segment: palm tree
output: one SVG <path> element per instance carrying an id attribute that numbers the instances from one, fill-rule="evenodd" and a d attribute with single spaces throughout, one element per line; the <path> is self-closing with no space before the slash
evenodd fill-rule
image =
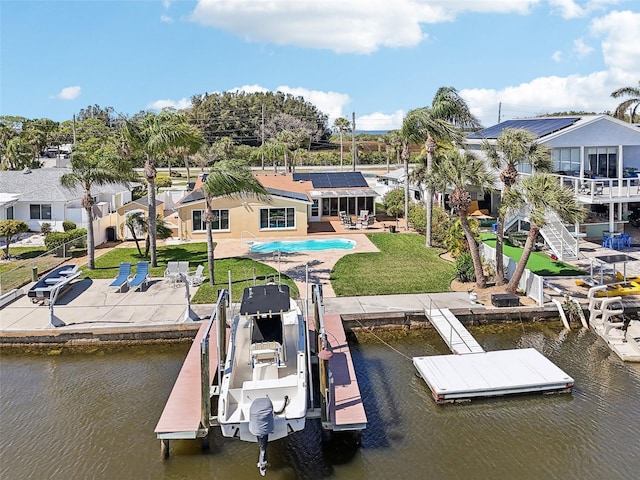
<path id="1" fill-rule="evenodd" d="M 335 119 L 333 127 L 339 133 L 340 141 L 340 168 L 342 171 L 343 165 L 343 136 L 344 132 L 350 130 L 351 123 L 347 119 L 343 117 L 338 117 L 340 118 Z"/>
<path id="2" fill-rule="evenodd" d="M 566 223 L 574 223 L 581 222 L 586 215 L 584 208 L 578 203 L 572 190 L 559 184 L 556 178 L 548 173 L 537 173 L 521 181 L 521 188 L 513 188 L 506 192 L 503 201 L 506 210 L 518 211 L 526 206 L 529 211 L 529 220 L 530 226 L 523 252 L 512 277 L 506 287 L 506 292 L 515 293 L 535 243 L 536 238 L 541 229 L 547 224 L 546 217 L 548 212 L 554 212 Z"/>
<path id="3" fill-rule="evenodd" d="M 93 186 L 122 183 L 134 180 L 134 174 L 129 164 L 121 159 L 113 145 L 102 146 L 99 140 L 94 139 L 80 146 L 79 150 L 72 153 L 70 163 L 72 171 L 61 176 L 60 181 L 65 188 L 72 189 L 80 187 L 83 191 L 82 206 L 85 210 L 88 221 L 87 230 L 88 268 L 92 270 L 95 266 L 95 246 L 92 209 L 94 202 L 91 190 Z"/>
<path id="4" fill-rule="evenodd" d="M 255 195 L 259 199 L 264 200 L 268 199 L 268 192 L 252 174 L 247 166 L 231 160 L 223 160 L 215 163 L 202 186 L 202 190 L 205 197 L 205 216 L 204 220 L 206 224 L 208 268 L 210 283 L 214 286 L 214 255 L 212 225 L 213 218 L 212 205 L 216 198 L 224 197 L 229 198 L 240 197 L 249 194 Z"/>
<path id="5" fill-rule="evenodd" d="M 495 145 L 491 145 L 488 141 L 484 141 L 482 147 L 489 160 L 491 167 L 501 171 L 500 177 L 503 184 L 503 196 L 507 193 L 518 180 L 518 166 L 531 166 L 535 171 L 544 172 L 552 170 L 552 160 L 549 148 L 536 142 L 536 136 L 528 130 L 507 128 L 502 131 L 498 137 Z M 501 285 L 505 283 L 503 257 L 504 223 L 505 219 L 504 210 L 500 209 L 498 213 L 496 236 L 496 285 Z"/>
<path id="6" fill-rule="evenodd" d="M 156 162 L 159 156 L 174 148 L 185 147 L 190 151 L 196 151 L 203 142 L 202 134 L 196 126 L 188 123 L 185 116 L 170 110 L 163 110 L 157 115 L 150 112 L 146 114 L 137 122 L 127 121 L 124 127 L 124 132 L 131 154 L 138 153 L 145 157 L 144 174 L 147 182 L 149 217 L 149 232 L 151 251 L 151 265 L 157 268 L 157 256 L 156 245 L 157 236 L 156 190 L 155 185 L 156 173 Z"/>
<path id="7" fill-rule="evenodd" d="M 133 213 L 132 213 L 125 216 L 125 221 L 122 227 L 126 227 L 130 232 L 135 242 L 138 253 L 141 256 L 143 256 L 142 252 L 140 248 L 139 241 L 137 234 L 138 231 L 147 231 L 147 223 L 143 211 L 138 211 Z"/>
<path id="8" fill-rule="evenodd" d="M 611 93 L 612 98 L 617 98 L 629 96 L 632 97 L 627 99 L 618 105 L 614 114 L 615 117 L 624 120 L 626 115 L 626 111 L 629 109 L 630 123 L 635 123 L 635 119 L 636 113 L 640 107 L 640 80 L 638 83 L 638 87 L 629 86 L 618 89 Z"/>
<path id="9" fill-rule="evenodd" d="M 470 186 L 476 187 L 482 192 L 491 191 L 495 189 L 496 178 L 485 163 L 470 152 L 466 151 L 462 152 L 453 149 L 446 152 L 434 165 L 432 173 L 432 181 L 444 187 L 448 187 L 453 189 L 449 196 L 449 202 L 452 210 L 458 217 L 467 241 L 473 262 L 477 288 L 486 288 L 486 283 L 479 248 L 479 244 L 469 223 L 468 214 L 468 209 L 472 201 L 469 191 Z"/>
<path id="10" fill-rule="evenodd" d="M 461 139 L 461 135 L 458 129 L 446 120 L 436 117 L 433 110 L 427 106 L 413 110 L 411 110 L 404 119 L 400 133 L 403 143 L 403 152 L 408 147 L 409 143 L 420 143 L 425 142 L 425 146 L 427 153 L 427 168 L 426 175 L 430 176 L 433 163 L 433 158 L 436 148 L 435 138 L 451 142 L 456 142 Z M 427 183 L 425 200 L 426 204 L 426 246 L 431 248 L 431 228 L 432 208 L 433 202 L 431 185 Z M 405 172 L 406 194 L 408 197 L 408 184 L 409 180 L 408 169 L 408 161 L 405 164 Z M 408 211 L 404 213 L 407 215 Z"/>

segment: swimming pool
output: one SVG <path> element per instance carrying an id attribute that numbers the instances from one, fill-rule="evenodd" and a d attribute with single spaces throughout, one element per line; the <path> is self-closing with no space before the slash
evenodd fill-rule
<path id="1" fill-rule="evenodd" d="M 356 241 L 340 238 L 334 239 L 321 239 L 294 241 L 253 242 L 251 245 L 251 252 L 258 253 L 270 253 L 278 251 L 288 253 L 297 253 L 307 251 L 317 251 L 333 249 L 340 249 L 347 250 L 352 249 L 356 246 Z"/>

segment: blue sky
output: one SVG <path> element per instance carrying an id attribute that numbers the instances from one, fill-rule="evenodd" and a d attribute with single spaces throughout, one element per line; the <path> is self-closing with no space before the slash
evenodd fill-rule
<path id="1" fill-rule="evenodd" d="M 240 89 L 247 91 L 272 90 L 301 95 L 333 119 L 355 112 L 357 129 L 379 130 L 399 127 L 407 110 L 430 104 L 439 86 L 454 86 L 486 127 L 498 122 L 499 105 L 502 120 L 567 110 L 602 111 L 613 110 L 619 101 L 610 97 L 612 91 L 623 86 L 637 86 L 640 76 L 640 0 L 113 0 L 41 1 L 33 0 L 0 0 L 0 114 L 64 121 L 88 105 L 110 106 L 128 116 L 144 109 L 188 106 L 191 95 Z"/>

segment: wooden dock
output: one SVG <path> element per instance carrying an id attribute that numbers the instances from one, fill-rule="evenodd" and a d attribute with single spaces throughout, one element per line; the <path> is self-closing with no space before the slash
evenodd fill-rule
<path id="1" fill-rule="evenodd" d="M 334 431 L 347 431 L 362 430 L 366 428 L 367 419 L 354 368 L 353 362 L 340 315 L 323 315 L 324 324 L 330 343 L 333 356 L 329 360 L 329 367 L 333 377 L 331 401 L 329 405 L 330 418 Z"/>
<path id="2" fill-rule="evenodd" d="M 202 415 L 201 392 L 201 364 L 200 343 L 208 327 L 208 321 L 203 321 L 193 341 L 154 432 L 160 440 L 179 439 L 195 439 L 203 436 L 205 428 L 209 429 L 209 425 L 203 426 L 201 420 Z M 216 377 L 218 362 L 216 347 L 216 332 L 213 328 L 210 333 L 209 378 L 210 386 Z"/>

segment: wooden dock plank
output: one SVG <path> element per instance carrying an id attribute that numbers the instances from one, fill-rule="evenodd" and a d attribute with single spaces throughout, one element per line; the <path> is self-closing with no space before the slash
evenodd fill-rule
<path id="1" fill-rule="evenodd" d="M 159 438 L 163 434 L 176 434 L 170 438 L 195 438 L 199 429 L 201 413 L 201 392 L 200 343 L 208 326 L 209 321 L 203 321 L 190 348 L 156 427 L 155 431 Z M 217 334 L 214 326 L 211 330 L 209 343 L 210 349 L 210 386 L 214 378 L 217 368 L 217 357 L 216 344 Z"/>
<path id="2" fill-rule="evenodd" d="M 331 420 L 335 430 L 361 430 L 366 427 L 367 419 L 358 384 L 352 359 L 340 315 L 323 315 L 325 329 L 328 335 L 333 355 L 329 361 L 329 366 L 333 376 L 333 396 L 334 402 L 330 407 Z"/>

